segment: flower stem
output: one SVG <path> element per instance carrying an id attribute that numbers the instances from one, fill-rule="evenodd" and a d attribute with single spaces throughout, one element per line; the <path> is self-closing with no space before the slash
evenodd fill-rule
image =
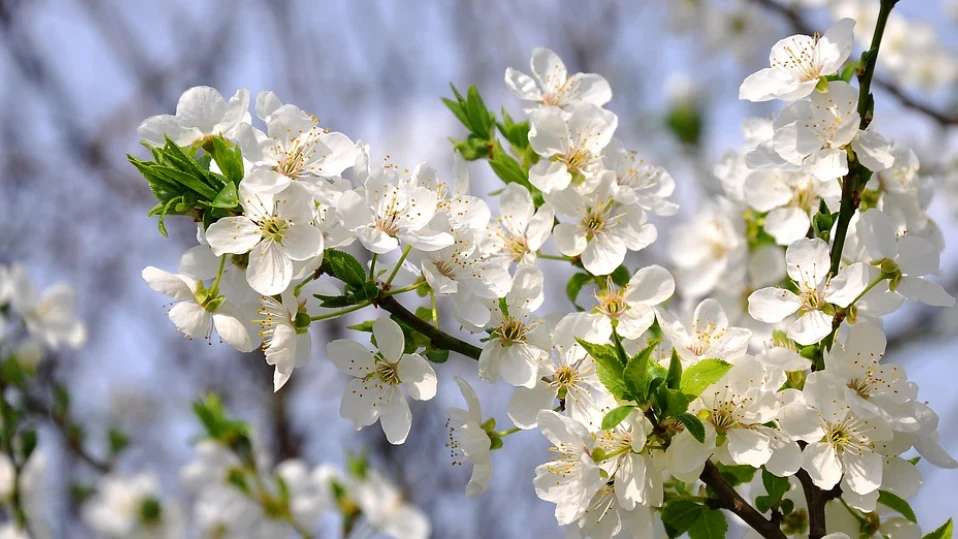
<path id="1" fill-rule="evenodd" d="M 294 287 L 294 296 L 298 297 L 302 288 L 307 284 L 312 281 L 316 278 L 316 272 L 315 271 Z"/>
<path id="2" fill-rule="evenodd" d="M 311 316 L 310 320 L 314 322 L 338 317 L 345 314 L 363 309 L 371 304 L 370 300 L 365 300 L 357 304 L 334 312 L 333 312 L 315 316 Z"/>
<path id="3" fill-rule="evenodd" d="M 375 275 L 375 270 L 376 264 L 378 257 L 378 253 L 373 253 L 373 257 L 372 255 L 369 271 L 369 275 L 368 273 L 370 279 L 374 279 Z"/>
<path id="4" fill-rule="evenodd" d="M 433 326 L 438 329 L 439 329 L 438 315 L 436 303 L 436 298 L 435 293 L 431 288 L 429 291 L 431 303 L 431 315 Z"/>
<path id="5" fill-rule="evenodd" d="M 522 430 L 518 427 L 512 427 L 512 428 L 500 431 L 496 431 L 494 434 L 501 438 L 513 434 Z"/>
<path id="6" fill-rule="evenodd" d="M 391 296 L 400 294 L 418 289 L 422 283 L 418 282 L 411 285 L 405 287 L 382 292 L 381 295 L 385 297 L 386 296 Z"/>
<path id="7" fill-rule="evenodd" d="M 545 260 L 565 261 L 570 262 L 574 259 L 571 257 L 560 255 L 555 255 L 545 254 L 538 251 L 536 254 L 538 258 L 547 259 Z"/>
<path id="8" fill-rule="evenodd" d="M 220 258 L 220 262 L 217 274 L 211 286 L 210 291 L 210 297 L 216 297 L 218 294 L 218 286 L 221 280 L 224 270 L 227 256 L 230 256 L 225 254 Z"/>
<path id="9" fill-rule="evenodd" d="M 403 250 L 402 254 L 385 283 L 386 286 L 390 285 L 393 280 L 398 273 L 399 269 L 413 247 L 410 245 Z"/>

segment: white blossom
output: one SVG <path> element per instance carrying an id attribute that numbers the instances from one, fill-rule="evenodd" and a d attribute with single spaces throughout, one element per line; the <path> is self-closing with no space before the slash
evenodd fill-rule
<path id="1" fill-rule="evenodd" d="M 404 353 L 405 341 L 400 325 L 387 317 L 377 318 L 373 325 L 373 336 L 376 340 L 378 351 L 373 352 L 357 342 L 345 339 L 334 340 L 327 345 L 327 354 L 340 371 L 353 377 L 344 391 L 340 410 L 343 417 L 354 422 L 358 429 L 379 421 L 390 443 L 401 444 L 405 442 L 411 425 L 412 415 L 401 389 L 405 388 L 409 396 L 417 400 L 430 400 L 436 395 L 437 379 L 434 370 L 420 354 Z"/>

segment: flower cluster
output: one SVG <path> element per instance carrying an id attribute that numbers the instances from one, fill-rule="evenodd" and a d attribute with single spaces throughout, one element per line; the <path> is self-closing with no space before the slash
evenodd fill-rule
<path id="1" fill-rule="evenodd" d="M 929 201 L 913 151 L 889 142 L 870 125 L 875 112 L 869 88 L 878 50 L 852 61 L 855 21 L 843 18 L 821 36 L 793 35 L 774 45 L 768 66 L 745 79 L 739 95 L 749 101 L 782 100 L 786 106 L 773 118 L 747 122 L 745 147 L 730 153 L 713 170 L 723 192 L 678 228 L 669 249 L 676 273 L 656 264 L 630 270 L 629 254 L 646 248 L 658 238 L 650 217 L 675 215 L 674 179 L 614 138 L 619 118 L 604 107 L 613 98 L 609 83 L 598 74 L 569 74 L 560 57 L 544 47 L 532 51 L 531 75 L 509 68 L 504 83 L 527 105 L 520 120 L 490 112 L 475 87 L 444 102 L 470 132 L 455 143 L 454 183 L 425 162 L 408 171 L 390 163 L 374 164 L 369 146 L 319 126 L 318 119 L 265 91 L 255 99 L 256 127 L 243 89 L 228 102 L 210 87 L 184 92 L 175 115 L 150 118 L 140 126 L 153 160 L 130 158 L 157 194 L 159 218 L 183 213 L 198 222 L 198 245 L 183 255 L 177 275 L 150 267 L 142 273 L 149 286 L 174 300 L 169 317 L 186 336 L 211 338 L 212 329 L 236 350 L 249 351 L 260 342 L 278 391 L 311 356 L 310 325 L 376 307 L 383 315 L 349 327 L 367 335 L 374 350 L 352 338 L 335 340 L 320 348 L 348 378 L 339 412 L 359 429 L 379 423 L 389 443 L 405 443 L 413 418 L 406 397 L 427 402 L 438 394 L 435 368 L 454 352 L 476 360 L 476 378 L 515 386 L 507 411 L 515 427 L 497 431 L 468 382 L 457 378 L 467 409 L 451 408 L 448 445 L 456 463 L 473 463 L 468 495 L 482 494 L 493 476 L 492 453 L 516 432 L 539 430 L 552 445 L 553 458 L 535 469 L 534 487 L 570 537 L 654 536 L 663 527 L 669 536 L 714 537 L 726 531 L 725 508 L 767 537 L 823 531 L 862 534 L 839 519 L 819 520 L 826 501 L 841 497 L 842 509 L 872 535 L 895 525 L 880 521 L 879 504 L 909 516 L 907 501 L 921 482 L 909 449 L 938 467 L 958 467 L 937 443 L 937 420 L 901 367 L 882 362 L 886 340 L 880 321 L 908 300 L 949 307 L 955 300 L 930 278 L 939 270 L 942 237 L 925 211 Z M 329 499 L 331 471 L 289 462 L 276 467 L 276 489 L 239 453 L 206 444 L 188 474 L 203 485 L 200 506 L 212 513 L 207 529 L 271 517 L 307 530 Z M 376 528 L 389 532 L 392 520 L 412 518 L 390 486 L 333 479 L 333 485 L 390 507 L 362 507 Z M 574 312 L 543 314 L 548 287 L 541 264 L 554 262 L 573 271 L 566 287 Z M 499 213 L 469 191 L 468 161 L 486 160 L 506 186 L 497 191 Z M 245 488 L 269 499 L 294 499 L 276 514 L 243 509 L 226 498 L 242 496 Z M 453 322 L 478 338 L 459 339 L 442 329 Z M 884 3 L 875 31 L 879 42 L 892 4 Z M 429 305 L 410 309 L 399 300 L 429 297 Z M 798 483 L 810 494 L 804 509 L 794 497 Z M 736 487 L 759 481 L 746 500 Z M 582 289 L 593 291 L 591 303 L 579 306 Z"/>

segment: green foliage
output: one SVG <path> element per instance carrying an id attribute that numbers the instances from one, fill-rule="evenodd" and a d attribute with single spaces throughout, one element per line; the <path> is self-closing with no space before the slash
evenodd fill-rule
<path id="1" fill-rule="evenodd" d="M 632 411 L 635 407 L 631 405 L 625 405 L 616 408 L 607 413 L 603 418 L 601 425 L 601 430 L 610 430 L 614 428 L 626 418 Z"/>
<path id="2" fill-rule="evenodd" d="M 899 513 L 912 522 L 917 523 L 917 519 L 915 514 L 909 503 L 905 500 L 889 491 L 884 490 L 880 490 L 879 493 L 878 503 L 890 508 Z"/>
<path id="3" fill-rule="evenodd" d="M 221 136 L 208 138 L 202 145 L 204 153 L 198 156 L 199 147 L 183 149 L 168 138 L 162 148 L 143 143 L 151 152 L 152 160 L 142 160 L 130 154 L 126 157 L 148 182 L 151 190 L 158 202 L 150 211 L 149 216 L 159 216 L 158 227 L 163 236 L 167 235 L 164 218 L 168 215 L 187 215 L 207 226 L 218 219 L 240 213 L 237 187 L 244 174 L 241 151 Z M 216 162 L 220 172 L 210 170 L 210 162 Z"/>
<path id="4" fill-rule="evenodd" d="M 528 144 L 529 122 L 516 123 L 506 111 L 502 111 L 503 121 L 497 121 L 495 113 L 489 110 L 475 86 L 470 86 L 464 97 L 454 85 L 450 85 L 455 99 L 442 98 L 443 102 L 463 125 L 468 129 L 469 133 L 464 140 L 450 139 L 457 151 L 468 161 L 487 159 L 494 173 L 505 183 L 517 183 L 525 187 L 530 191 L 537 206 L 543 203 L 541 192 L 531 185 L 528 179 L 528 169 L 540 158 Z M 496 134 L 497 129 L 508 142 L 513 155 L 508 152 L 497 139 Z"/>
<path id="5" fill-rule="evenodd" d="M 762 481 L 767 493 L 766 495 L 758 496 L 755 501 L 756 507 L 760 512 L 766 512 L 781 502 L 784 495 L 789 489 L 789 480 L 785 477 L 779 477 L 762 468 Z"/>
<path id="6" fill-rule="evenodd" d="M 679 356 L 677 350 L 673 347 L 671 352 L 670 363 L 666 379 L 667 384 L 669 389 L 680 389 L 681 380 L 683 375 L 683 367 Z"/>
<path id="7" fill-rule="evenodd" d="M 669 112 L 665 120 L 666 125 L 676 138 L 681 142 L 689 146 L 696 146 L 700 143 L 703 126 L 703 121 L 702 114 L 694 104 L 680 104 L 672 108 Z"/>
<path id="8" fill-rule="evenodd" d="M 614 284 L 620 287 L 623 287 L 627 285 L 630 279 L 630 274 L 628 270 L 624 265 L 620 265 L 614 270 L 610 276 Z"/>
<path id="9" fill-rule="evenodd" d="M 244 422 L 228 418 L 223 409 L 221 400 L 215 394 L 208 394 L 206 397 L 193 403 L 193 411 L 204 427 L 208 438 L 215 440 L 229 448 L 247 464 L 254 462 L 248 425 Z"/>
<path id="10" fill-rule="evenodd" d="M 332 276 L 344 282 L 344 294 L 337 296 L 331 296 L 319 294 L 313 294 L 316 298 L 321 300 L 321 306 L 327 308 L 339 308 L 357 304 L 366 301 L 370 301 L 378 297 L 380 292 L 378 286 L 375 282 L 368 279 L 363 266 L 357 259 L 348 253 L 334 249 L 329 249 L 324 252 L 323 262 L 318 271 Z"/>
<path id="11" fill-rule="evenodd" d="M 571 276 L 566 286 L 566 292 L 567 296 L 577 311 L 582 311 L 585 310 L 576 303 L 577 297 L 584 285 L 592 281 L 592 276 L 586 273 L 576 273 Z"/>
<path id="12" fill-rule="evenodd" d="M 681 391 L 692 398 L 699 396 L 707 387 L 721 379 L 728 371 L 733 366 L 729 363 L 717 358 L 711 358 L 707 359 L 703 359 L 686 369 L 682 376 L 680 386 Z"/>
<path id="13" fill-rule="evenodd" d="M 924 535 L 922 539 L 951 539 L 953 532 L 953 523 L 952 519 L 948 519 L 944 524 L 935 530 L 925 535 Z"/>
<path id="14" fill-rule="evenodd" d="M 652 340 L 645 348 L 629 359 L 623 373 L 625 384 L 631 395 L 635 401 L 641 403 L 647 401 L 649 397 L 649 387 L 651 380 L 651 376 L 649 370 L 651 356 L 660 341 Z"/>
<path id="15" fill-rule="evenodd" d="M 108 441 L 110 453 L 112 455 L 117 455 L 130 445 L 130 439 L 124 432 L 117 428 L 110 428 L 108 432 Z"/>
<path id="16" fill-rule="evenodd" d="M 759 470 L 747 465 L 728 465 L 716 463 L 718 469 L 725 480 L 729 482 L 733 486 L 735 486 L 751 482 L 755 474 Z"/>
<path id="17" fill-rule="evenodd" d="M 623 373 L 625 366 L 620 360 L 613 345 L 600 345 L 577 339 L 579 343 L 595 360 L 597 376 L 614 397 L 620 400 L 628 400 L 629 394 L 623 378 Z"/>
<path id="18" fill-rule="evenodd" d="M 705 437 L 705 431 L 704 426 L 700 420 L 694 415 L 688 413 L 684 413 L 677 416 L 676 417 L 685 427 L 688 432 L 700 443 L 704 443 Z"/>
<path id="19" fill-rule="evenodd" d="M 691 539 L 724 539 L 728 529 L 726 517 L 720 510 L 714 510 L 696 502 L 685 500 L 678 500 L 667 503 L 662 510 L 661 517 L 669 537 L 674 538 L 688 532 Z"/>

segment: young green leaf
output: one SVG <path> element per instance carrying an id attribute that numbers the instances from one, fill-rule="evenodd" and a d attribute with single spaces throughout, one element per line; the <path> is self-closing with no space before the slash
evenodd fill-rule
<path id="1" fill-rule="evenodd" d="M 674 531 L 676 536 L 686 533 L 692 526 L 708 509 L 703 505 L 687 500 L 678 500 L 668 502 L 663 508 L 661 512 L 662 522 Z"/>
<path id="2" fill-rule="evenodd" d="M 684 413 L 676 417 L 685 427 L 688 432 L 700 443 L 704 443 L 705 437 L 705 430 L 703 425 L 697 417 L 688 413 Z"/>
<path id="3" fill-rule="evenodd" d="M 629 359 L 623 373 L 626 386 L 637 402 L 644 402 L 649 398 L 648 390 L 651 377 L 649 372 L 650 358 L 656 347 L 659 341 L 653 340 L 642 350 L 633 357 Z"/>
<path id="4" fill-rule="evenodd" d="M 950 517 L 944 524 L 935 530 L 925 535 L 922 539 L 951 539 L 953 532 L 953 522 Z"/>
<path id="5" fill-rule="evenodd" d="M 631 405 L 624 405 L 616 408 L 607 413 L 603 418 L 601 425 L 601 430 L 611 430 L 624 420 L 631 412 L 635 407 Z"/>
<path id="6" fill-rule="evenodd" d="M 361 288 L 367 280 L 365 271 L 361 263 L 353 256 L 345 252 L 334 249 L 329 249 L 325 251 L 322 267 L 329 273 L 347 284 L 357 288 Z"/>
<path id="7" fill-rule="evenodd" d="M 879 491 L 878 503 L 879 503 L 896 511 L 909 520 L 914 523 L 917 523 L 917 519 L 915 514 L 910 505 L 907 501 L 889 491 L 883 490 Z"/>
<path id="8" fill-rule="evenodd" d="M 577 297 L 583 286 L 587 283 L 591 281 L 591 276 L 585 273 L 576 273 L 571 276 L 566 286 L 566 294 L 572 304 L 579 311 L 584 310 L 576 304 Z"/>
<path id="9" fill-rule="evenodd" d="M 688 531 L 690 539 L 725 539 L 728 528 L 728 524 L 725 514 L 719 510 L 709 510 L 702 513 L 693 523 Z"/>
<path id="10" fill-rule="evenodd" d="M 682 377 L 683 371 L 681 360 L 675 348 L 673 347 L 671 355 L 669 367 L 666 380 L 669 389 L 679 389 Z"/>
<path id="11" fill-rule="evenodd" d="M 684 371 L 680 385 L 680 389 L 685 393 L 691 397 L 697 397 L 710 385 L 721 379 L 733 365 L 718 358 L 702 359 Z"/>

